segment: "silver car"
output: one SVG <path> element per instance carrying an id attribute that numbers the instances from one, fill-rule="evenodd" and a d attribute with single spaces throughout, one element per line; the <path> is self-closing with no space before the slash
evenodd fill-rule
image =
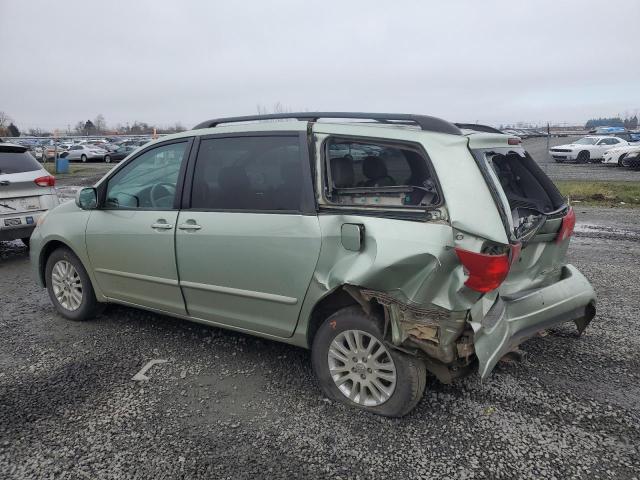
<path id="1" fill-rule="evenodd" d="M 40 216 L 48 210 L 58 205 L 59 201 L 54 187 L 56 178 L 49 174 L 27 150 L 24 146 L 7 143 L 0 143 L 0 241 L 20 239 L 28 246 L 30 236 Z"/>
<path id="2" fill-rule="evenodd" d="M 110 161 L 110 157 L 107 151 L 93 145 L 74 145 L 64 154 L 62 156 L 70 161 L 79 160 L 83 162 L 86 162 L 91 160 Z"/>

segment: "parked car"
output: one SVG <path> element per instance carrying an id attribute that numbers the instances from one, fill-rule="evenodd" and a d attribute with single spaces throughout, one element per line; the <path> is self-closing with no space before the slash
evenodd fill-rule
<path id="1" fill-rule="evenodd" d="M 120 161 L 127 157 L 131 153 L 137 149 L 137 147 L 131 146 L 122 146 L 114 148 L 114 150 L 109 152 L 105 157 L 105 162 L 116 161 Z"/>
<path id="2" fill-rule="evenodd" d="M 611 136 L 586 136 L 570 144 L 557 146 L 550 148 L 549 152 L 556 162 L 561 163 L 568 161 L 574 161 L 578 163 L 585 163 L 602 160 L 606 151 L 616 147 L 627 145 L 629 143 L 619 138 Z"/>
<path id="3" fill-rule="evenodd" d="M 603 159 L 603 163 L 608 164 L 615 164 L 621 166 L 623 165 L 623 160 L 628 154 L 640 151 L 640 145 L 636 144 L 629 144 L 624 146 L 616 147 L 606 151 Z"/>
<path id="4" fill-rule="evenodd" d="M 635 150 L 637 151 L 629 152 L 621 161 L 621 166 L 630 168 L 635 169 L 640 169 L 640 150 Z"/>
<path id="5" fill-rule="evenodd" d="M 44 213 L 58 204 L 58 198 L 54 189 L 55 178 L 49 174 L 27 150 L 25 146 L 9 143 L 0 143 L 0 240 L 5 241 L 10 240 L 21 239 L 25 245 L 29 246 L 29 238 L 39 219 Z"/>
<path id="6" fill-rule="evenodd" d="M 213 120 L 198 125 L 194 130 L 167 136 L 146 145 L 109 172 L 93 187 L 82 188 L 74 201 L 59 206 L 47 215 L 32 236 L 31 260 L 35 275 L 61 316 L 75 320 L 89 320 L 103 303 L 118 303 L 310 348 L 312 365 L 324 393 L 332 399 L 386 416 L 400 416 L 412 410 L 424 392 L 427 370 L 445 384 L 476 368 L 484 380 L 502 356 L 542 329 L 573 320 L 581 333 L 595 316 L 595 292 L 585 277 L 564 259 L 575 222 L 575 213 L 546 175 L 512 136 L 461 129 L 443 120 L 420 115 L 306 112 Z M 350 149 L 371 152 L 358 164 L 344 152 Z M 378 125 L 336 119 L 378 119 Z M 298 121 L 254 122 L 290 118 Z M 316 121 L 330 117 L 334 123 Z"/>
<path id="7" fill-rule="evenodd" d="M 106 150 L 87 144 L 83 144 L 79 145 L 75 145 L 70 147 L 68 151 L 64 154 L 64 158 L 66 158 L 70 161 L 79 160 L 83 162 L 92 161 L 90 160 L 110 161 L 109 155 Z"/>

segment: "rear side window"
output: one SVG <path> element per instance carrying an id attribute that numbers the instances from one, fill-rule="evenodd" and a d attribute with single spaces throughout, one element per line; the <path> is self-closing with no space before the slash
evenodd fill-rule
<path id="1" fill-rule="evenodd" d="M 325 189 L 328 200 L 334 204 L 355 206 L 418 207 L 434 206 L 440 203 L 440 196 L 437 191 L 435 179 L 430 170 L 424 154 L 419 150 L 409 145 L 380 143 L 367 141 L 356 141 L 349 139 L 331 138 L 326 142 L 325 153 L 326 182 Z"/>
<path id="2" fill-rule="evenodd" d="M 218 210 L 285 211 L 300 211 L 304 184 L 303 166 L 298 136 L 268 136 L 246 137 L 236 137 L 205 139 L 201 141 L 195 167 L 191 201 L 191 209 Z"/>
<path id="3" fill-rule="evenodd" d="M 0 148 L 0 174 L 11 174 L 27 172 L 40 170 L 42 167 L 32 155 L 26 151 L 25 147 L 16 147 L 1 145 Z"/>

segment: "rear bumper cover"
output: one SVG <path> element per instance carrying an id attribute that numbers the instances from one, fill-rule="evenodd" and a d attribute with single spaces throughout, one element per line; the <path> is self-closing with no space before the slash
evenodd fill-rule
<path id="1" fill-rule="evenodd" d="M 479 373 L 482 379 L 486 378 L 501 358 L 524 341 L 534 336 L 541 330 L 563 323 L 571 321 L 575 322 L 580 333 L 584 330 L 595 314 L 595 306 L 596 296 L 593 288 L 586 278 L 572 265 L 566 265 L 558 282 L 543 288 L 526 291 L 510 297 L 499 297 L 487 313 L 481 318 L 474 318 L 471 324 L 474 331 L 475 351 L 479 361 Z"/>

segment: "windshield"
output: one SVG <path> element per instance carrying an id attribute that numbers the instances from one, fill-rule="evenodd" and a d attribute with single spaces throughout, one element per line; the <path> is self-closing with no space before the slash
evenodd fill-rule
<path id="1" fill-rule="evenodd" d="M 599 140 L 596 138 L 589 137 L 585 137 L 583 138 L 578 140 L 572 143 L 576 144 L 593 145 Z"/>

